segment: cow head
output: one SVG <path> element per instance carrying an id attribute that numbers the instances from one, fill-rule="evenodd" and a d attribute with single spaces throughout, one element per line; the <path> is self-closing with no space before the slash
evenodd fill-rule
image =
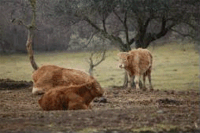
<path id="1" fill-rule="evenodd" d="M 118 56 L 120 60 L 119 61 L 119 68 L 126 68 L 129 64 L 129 62 L 130 54 L 126 52 L 121 52 L 117 54 L 119 55 Z"/>
<path id="2" fill-rule="evenodd" d="M 92 81 L 89 85 L 88 83 L 87 87 L 90 91 L 91 94 L 96 97 L 100 97 L 103 96 L 104 92 L 103 88 L 102 88 L 98 82 L 94 80 L 95 81 Z"/>

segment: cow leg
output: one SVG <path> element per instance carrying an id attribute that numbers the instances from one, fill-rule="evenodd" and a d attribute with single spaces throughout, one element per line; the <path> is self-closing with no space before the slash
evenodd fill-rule
<path id="1" fill-rule="evenodd" d="M 44 94 L 44 91 L 43 90 L 36 87 L 33 87 L 32 90 L 32 94 L 36 95 L 40 95 Z"/>
<path id="2" fill-rule="evenodd" d="M 130 76 L 128 72 L 127 71 L 128 81 L 128 88 L 132 88 L 132 86 L 133 76 Z"/>
<path id="3" fill-rule="evenodd" d="M 90 103 L 88 106 L 88 109 L 92 109 L 92 105 Z"/>
<path id="4" fill-rule="evenodd" d="M 135 75 L 135 77 L 134 81 L 136 86 L 136 90 L 139 90 L 140 89 L 139 85 L 140 75 Z"/>
<path id="5" fill-rule="evenodd" d="M 74 93 L 72 93 L 67 97 L 69 98 L 68 109 L 71 110 L 88 109 L 88 107 L 85 103 L 82 97 Z"/>
<path id="6" fill-rule="evenodd" d="M 153 89 L 151 81 L 151 71 L 149 69 L 148 76 L 150 86 L 150 90 L 154 90 Z"/>
<path id="7" fill-rule="evenodd" d="M 143 89 L 146 90 L 145 79 L 146 81 L 146 76 L 147 76 L 145 72 L 143 75 Z"/>
<path id="8" fill-rule="evenodd" d="M 84 109 L 88 109 L 88 106 L 82 102 L 80 102 L 70 101 L 69 104 L 69 108 L 67 109 L 72 110 L 77 110 Z"/>

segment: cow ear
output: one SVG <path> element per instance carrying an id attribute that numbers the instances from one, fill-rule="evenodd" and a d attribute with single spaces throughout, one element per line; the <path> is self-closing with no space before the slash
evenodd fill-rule
<path id="1" fill-rule="evenodd" d="M 130 60 L 131 56 L 132 55 L 127 55 L 127 60 Z"/>
<path id="2" fill-rule="evenodd" d="M 121 56 L 121 52 L 116 55 L 120 57 Z"/>
<path id="3" fill-rule="evenodd" d="M 122 57 L 126 56 L 128 53 L 126 52 L 119 52 L 117 55 L 117 56 Z"/>

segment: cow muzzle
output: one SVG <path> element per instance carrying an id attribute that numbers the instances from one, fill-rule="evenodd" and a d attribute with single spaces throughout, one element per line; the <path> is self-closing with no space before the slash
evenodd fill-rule
<path id="1" fill-rule="evenodd" d="M 119 64 L 119 68 L 124 68 L 124 64 Z"/>

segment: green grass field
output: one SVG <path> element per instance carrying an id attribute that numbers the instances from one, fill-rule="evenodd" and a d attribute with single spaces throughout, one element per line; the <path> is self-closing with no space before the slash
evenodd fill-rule
<path id="1" fill-rule="evenodd" d="M 199 56 L 198 52 L 193 44 L 185 44 L 184 47 L 187 50 L 183 50 L 183 46 L 179 44 L 169 44 L 163 46 L 151 47 L 147 48 L 152 52 L 154 58 L 153 61 L 152 82 L 155 89 L 159 89 L 161 90 L 165 89 L 180 90 L 198 90 L 199 86 L 199 61 L 198 63 Z M 0 78 L 8 78 L 16 80 L 23 80 L 30 81 L 33 70 L 31 66 L 27 55 L 16 54 L 14 55 L 0 55 Z M 89 57 L 89 53 L 85 52 L 75 53 L 63 53 L 56 52 L 58 53 L 44 53 L 35 55 L 35 60 L 40 67 L 43 64 L 52 64 L 68 68 L 72 68 L 82 70 L 88 73 L 89 66 L 86 61 Z M 123 84 L 124 70 L 119 69 L 118 66 L 117 56 L 116 55 L 120 51 L 114 50 L 112 51 L 108 51 L 106 60 L 96 67 L 94 71 L 94 77 L 100 82 L 103 87 L 114 86 L 119 86 Z"/>

